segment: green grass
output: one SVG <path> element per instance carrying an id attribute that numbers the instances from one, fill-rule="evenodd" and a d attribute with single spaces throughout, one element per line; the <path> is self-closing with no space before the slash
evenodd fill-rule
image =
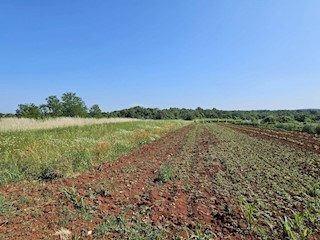
<path id="1" fill-rule="evenodd" d="M 160 226 L 155 226 L 139 217 L 135 220 L 131 219 L 127 220 L 123 216 L 119 215 L 120 216 L 111 216 L 106 219 L 101 224 L 97 226 L 94 232 L 95 237 L 99 238 L 109 236 L 107 235 L 115 236 L 120 239 L 133 239 L 131 240 L 140 239 L 151 239 L 149 240 L 165 239 L 165 232 Z"/>
<path id="2" fill-rule="evenodd" d="M 1 194 L 0 195 L 0 217 L 4 215 L 6 212 L 10 211 L 11 207 L 11 206 Z"/>
<path id="3" fill-rule="evenodd" d="M 142 145 L 157 139 L 162 135 L 187 123 L 181 121 L 138 121 L 134 122 L 109 123 L 96 125 L 78 126 L 45 130 L 30 130 L 21 132 L 0 132 L 0 184 L 19 181 L 36 179 L 41 180 L 50 180 L 62 177 L 71 176 L 77 173 L 90 170 L 94 167 L 106 162 L 111 161 L 124 154 L 128 153 L 134 149 Z"/>

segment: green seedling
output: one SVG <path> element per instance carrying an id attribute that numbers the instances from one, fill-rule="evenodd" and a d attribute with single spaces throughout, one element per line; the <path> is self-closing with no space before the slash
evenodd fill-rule
<path id="1" fill-rule="evenodd" d="M 195 232 L 191 234 L 190 238 L 188 235 L 188 239 L 201 240 L 209 240 L 213 239 L 212 237 L 214 234 L 212 232 L 208 233 L 204 231 L 203 230 L 201 225 L 197 225 L 195 229 Z"/>
<path id="2" fill-rule="evenodd" d="M 283 221 L 284 230 L 290 240 L 305 240 L 309 238 L 312 234 L 312 229 L 306 226 L 306 221 L 308 221 L 308 216 L 307 218 L 305 214 L 306 213 L 303 212 L 299 213 L 295 213 L 293 219 L 291 219 L 286 216 L 285 216 Z"/>
<path id="3" fill-rule="evenodd" d="M 68 200 L 72 203 L 75 208 L 80 209 L 84 209 L 86 208 L 84 198 L 84 196 L 80 197 L 79 198 L 79 193 L 77 191 L 74 187 L 69 188 L 71 189 L 64 189 L 63 192 Z"/>
<path id="4" fill-rule="evenodd" d="M 165 183 L 169 181 L 174 177 L 175 173 L 174 165 L 173 167 L 172 164 L 168 163 L 163 165 L 160 168 L 158 180 L 159 181 L 163 183 Z"/>
<path id="5" fill-rule="evenodd" d="M 249 227 L 250 232 L 252 232 L 253 228 L 254 214 L 255 216 L 256 210 L 256 204 L 255 200 L 252 204 L 248 203 L 246 199 L 242 196 L 241 195 L 240 199 L 244 207 L 247 223 Z"/>

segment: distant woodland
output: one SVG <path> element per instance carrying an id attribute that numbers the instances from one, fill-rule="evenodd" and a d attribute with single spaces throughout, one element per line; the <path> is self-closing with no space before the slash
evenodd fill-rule
<path id="1" fill-rule="evenodd" d="M 89 108 L 82 99 L 74 93 L 68 92 L 63 94 L 61 98 L 54 96 L 50 96 L 45 99 L 46 103 L 40 105 L 30 104 L 19 104 L 15 114 L 8 114 L 0 113 L 0 117 L 8 117 L 33 118 L 37 119 L 55 117 L 80 117 L 109 118 L 113 117 L 147 119 L 163 120 L 170 119 L 190 120 L 221 121 L 256 126 L 268 126 L 290 130 L 297 130 L 312 133 L 320 133 L 320 109 L 286 110 L 263 110 L 241 111 L 229 111 L 214 109 L 203 109 L 199 107 L 195 109 L 175 108 L 164 109 L 152 108 L 146 108 L 139 106 L 112 112 L 102 112 L 98 104 L 95 104 Z"/>

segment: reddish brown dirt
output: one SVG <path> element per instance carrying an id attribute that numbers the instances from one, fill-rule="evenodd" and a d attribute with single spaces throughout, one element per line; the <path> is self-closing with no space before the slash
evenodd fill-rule
<path id="1" fill-rule="evenodd" d="M 51 182 L 25 182 L 0 186 L 0 191 L 11 204 L 11 211 L 0 218 L 0 239 L 60 239 L 53 234 L 63 227 L 71 231 L 73 235 L 85 239 L 98 239 L 96 227 L 111 216 L 122 216 L 133 225 L 138 217 L 151 226 L 161 226 L 166 232 L 166 239 L 172 239 L 177 236 L 186 238 L 200 230 L 202 234 L 210 234 L 216 239 L 257 239 L 257 237 L 249 234 L 245 219 L 238 202 L 230 191 L 224 191 L 215 179 L 219 172 L 225 171 L 224 167 L 218 159 L 214 159 L 211 154 L 217 141 L 211 132 L 204 128 L 200 128 L 196 125 L 190 125 L 168 134 L 156 142 L 141 147 L 130 154 L 122 157 L 111 163 L 102 165 L 93 171 L 71 178 L 58 180 Z M 159 174 L 161 167 L 172 162 L 176 167 L 170 181 L 163 183 L 159 180 Z M 75 191 L 76 198 L 79 204 L 83 199 L 83 205 L 76 204 L 66 197 L 65 190 L 71 191 L 72 187 Z M 104 238 L 120 238 L 118 231 L 111 231 L 105 234 Z M 227 185 L 229 180 L 225 179 Z"/>
<path id="2" fill-rule="evenodd" d="M 268 129 L 249 127 L 247 126 L 231 125 L 223 125 L 230 128 L 249 135 L 262 138 L 269 139 L 277 140 L 290 145 L 296 147 L 317 153 L 320 153 L 320 136 L 316 134 L 311 134 L 299 132 L 290 131 L 274 129 Z"/>

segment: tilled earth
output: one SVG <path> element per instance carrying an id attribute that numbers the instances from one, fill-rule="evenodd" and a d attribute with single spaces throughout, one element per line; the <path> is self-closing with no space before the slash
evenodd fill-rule
<path id="1" fill-rule="evenodd" d="M 244 126 L 228 125 L 229 128 L 248 134 L 254 136 L 270 139 L 276 139 L 280 141 L 290 145 L 299 147 L 311 151 L 318 153 L 320 153 L 320 136 L 317 134 L 310 134 L 302 132 L 290 131 L 283 130 L 277 129 L 270 129 L 250 127 Z"/>
<path id="2" fill-rule="evenodd" d="M 110 163 L 102 165 L 93 171 L 72 178 L 55 180 L 51 182 L 27 182 L 0 186 L 0 190 L 8 203 L 6 211 L 0 216 L 0 239 L 174 239 L 281 239 L 286 237 L 279 219 L 286 215 L 291 218 L 294 211 L 301 211 L 310 203 L 319 204 L 318 196 L 308 196 L 301 200 L 309 189 L 309 184 L 317 180 L 316 169 L 311 168 L 311 174 L 298 162 L 301 157 L 314 167 L 319 163 L 319 154 L 293 148 L 287 145 L 276 143 L 272 140 L 260 139 L 248 136 L 236 130 L 213 124 L 192 124 L 170 133 L 153 143 L 141 147 L 133 152 Z M 247 212 L 240 200 L 241 195 L 247 199 L 249 206 L 255 205 L 256 210 L 252 222 L 248 220 Z M 292 159 L 292 170 L 281 171 L 277 162 Z M 313 239 L 318 236 L 319 220 L 311 226 Z M 300 192 L 290 188 L 300 184 L 299 180 L 305 182 Z M 295 162 L 304 171 L 302 177 L 296 174 Z M 317 206 L 310 210 L 318 218 Z M 260 162 L 250 162 L 260 157 Z M 274 197 L 277 204 L 271 204 Z M 278 188 L 274 187 L 282 180 Z"/>

